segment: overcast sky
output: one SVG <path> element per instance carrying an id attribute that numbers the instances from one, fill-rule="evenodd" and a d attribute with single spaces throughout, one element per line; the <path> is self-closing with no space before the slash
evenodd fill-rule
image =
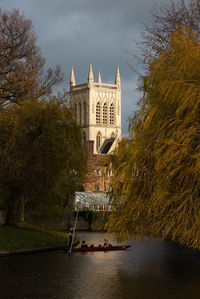
<path id="1" fill-rule="evenodd" d="M 151 18 L 151 11 L 155 4 L 155 0 L 0 0 L 0 6 L 5 9 L 18 8 L 24 11 L 26 17 L 32 19 L 34 27 L 38 37 L 38 43 L 49 66 L 60 64 L 65 75 L 64 85 L 68 90 L 71 68 L 73 64 L 77 84 L 85 83 L 87 80 L 89 65 L 92 62 L 95 79 L 97 78 L 99 68 L 101 71 L 102 82 L 107 83 L 114 83 L 115 75 L 117 64 L 119 64 L 123 94 L 122 95 L 122 135 L 127 133 L 127 118 L 132 115 L 136 109 L 136 104 L 139 98 L 139 94 L 136 90 L 137 86 L 137 75 L 130 66 L 130 64 L 135 67 L 137 62 L 128 52 L 133 51 L 138 52 L 134 40 L 139 38 L 140 32 L 143 27 L 142 23 L 145 22 Z M 157 4 L 166 3 L 170 0 L 157 0 Z"/>

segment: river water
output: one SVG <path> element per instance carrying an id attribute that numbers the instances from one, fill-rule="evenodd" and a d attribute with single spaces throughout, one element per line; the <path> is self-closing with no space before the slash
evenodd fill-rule
<path id="1" fill-rule="evenodd" d="M 129 241 L 125 243 L 132 247 L 124 251 L 79 253 L 75 253 L 70 255 L 61 251 L 33 254 L 0 258 L 0 298 L 5 299 L 9 298 L 18 299 L 62 299 L 69 298 L 92 299 L 96 298 L 115 299 L 147 299 L 179 299 L 200 298 L 200 253 L 174 244 L 167 241 L 158 241 L 147 239 L 140 242 Z M 101 233 L 85 233 L 81 232 L 79 236 L 81 240 L 86 240 L 89 244 L 93 243 L 96 245 L 103 242 L 103 238 L 108 238 L 113 245 L 118 244 L 112 235 Z"/>

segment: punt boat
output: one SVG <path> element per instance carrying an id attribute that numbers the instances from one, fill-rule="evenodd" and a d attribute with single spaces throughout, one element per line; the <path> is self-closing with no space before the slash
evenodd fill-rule
<path id="1" fill-rule="evenodd" d="M 71 252 L 86 252 L 101 251 L 108 251 L 121 250 L 125 250 L 130 247 L 132 246 L 128 245 L 120 245 L 122 246 L 117 246 L 101 247 L 96 247 L 80 248 L 72 248 Z"/>

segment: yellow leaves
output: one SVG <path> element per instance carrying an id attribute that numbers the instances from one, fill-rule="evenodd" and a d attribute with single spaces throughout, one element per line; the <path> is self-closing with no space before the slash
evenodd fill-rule
<path id="1" fill-rule="evenodd" d="M 107 224 L 108 228 L 122 235 L 129 236 L 133 234 L 138 236 L 147 235 L 159 238 L 168 238 L 187 245 L 200 248 L 200 171 L 200 60 L 200 42 L 194 32 L 182 29 L 173 35 L 167 51 L 163 52 L 149 67 L 149 72 L 143 79 L 144 96 L 141 108 L 132 121 L 129 134 L 130 139 L 124 139 L 114 155 L 113 163 L 114 173 L 112 180 L 114 197 L 121 197 L 121 208 L 120 213 L 114 213 Z"/>

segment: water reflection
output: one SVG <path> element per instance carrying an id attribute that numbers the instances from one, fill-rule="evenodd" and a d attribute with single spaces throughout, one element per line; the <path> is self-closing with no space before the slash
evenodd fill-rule
<path id="1" fill-rule="evenodd" d="M 83 299 L 104 298 L 113 298 L 118 299 L 129 298 L 142 299 L 146 298 L 151 299 L 158 299 L 179 298 L 183 299 L 200 297 L 200 254 L 196 251 L 183 248 L 166 241 L 156 241 L 147 239 L 140 242 L 128 242 L 133 246 L 125 251 L 78 253 L 71 256 L 61 251 L 13 257 L 0 258 L 0 298 L 29 299 L 52 299 L 79 298 Z M 84 239 L 90 244 L 92 243 L 97 244 L 103 241 L 104 237 L 108 238 L 113 245 L 117 243 L 112 235 L 107 235 L 100 233 L 80 233 L 80 239 Z"/>

